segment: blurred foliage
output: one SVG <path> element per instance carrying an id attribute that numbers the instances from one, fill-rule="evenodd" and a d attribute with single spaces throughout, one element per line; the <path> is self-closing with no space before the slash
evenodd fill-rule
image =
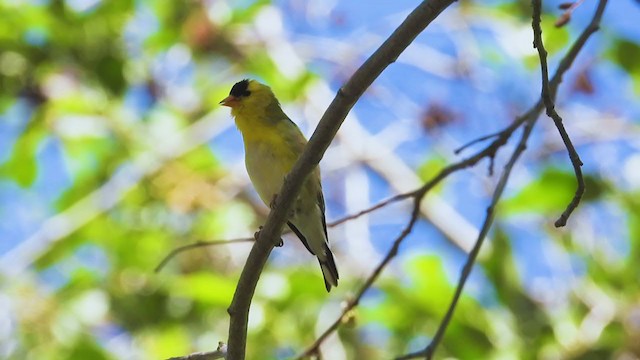
<path id="1" fill-rule="evenodd" d="M 571 199 L 577 185 L 574 172 L 552 168 L 546 168 L 541 171 L 537 178 L 522 188 L 518 193 L 502 202 L 501 207 L 505 214 L 512 214 L 526 212 L 546 214 L 555 212 L 561 213 Z M 586 188 L 582 201 L 585 203 L 602 198 L 609 187 L 605 181 L 590 174 L 583 174 Z"/>
<path id="2" fill-rule="evenodd" d="M 621 67 L 628 73 L 629 73 L 633 81 L 636 94 L 640 94 L 640 64 L 632 59 L 637 59 L 640 54 L 640 45 L 636 42 L 631 41 L 627 39 L 622 38 L 616 40 L 611 49 L 609 54 L 613 61 Z"/>
<path id="3" fill-rule="evenodd" d="M 304 101 L 319 77 L 309 69 L 293 74 L 287 64 L 280 64 L 268 49 L 275 45 L 260 37 L 253 25 L 273 10 L 269 1 L 242 2 L 241 7 L 220 1 L 43 1 L 0 1 L 0 124 L 14 135 L 1 135 L 0 186 L 36 199 L 50 216 L 68 211 L 99 188 L 118 185 L 112 181 L 118 174 L 141 175 L 129 191 L 96 200 L 92 207 L 105 207 L 78 229 L 50 243 L 27 272 L 15 278 L 0 278 L 0 359 L 159 359 L 212 349 L 227 336 L 229 305 L 246 251 L 245 245 L 227 245 L 184 252 L 158 275 L 152 270 L 172 248 L 199 240 L 224 239 L 252 233 L 264 218 L 264 209 L 256 206 L 243 184 L 228 185 L 233 174 L 213 146 L 199 145 L 172 159 L 161 152 L 173 148 L 167 139 L 210 114 L 235 79 L 251 74 L 270 84 L 283 103 Z M 640 254 L 640 197 L 637 189 L 625 189 L 601 171 L 586 171 L 587 193 L 580 209 L 613 206 L 623 215 L 622 254 L 583 243 L 584 234 L 597 225 L 591 217 L 577 213 L 571 221 L 580 225 L 563 233 L 549 227 L 549 218 L 560 213 L 574 192 L 575 180 L 570 167 L 559 168 L 543 161 L 526 181 L 520 181 L 502 205 L 490 246 L 473 272 L 484 290 L 463 295 L 437 356 L 462 359 L 640 359 L 640 275 L 636 264 Z M 425 347 L 445 312 L 457 282 L 443 257 L 418 252 L 395 261 L 337 332 L 348 359 L 385 359 Z M 362 271 L 338 253 L 344 275 L 339 288 L 328 297 L 314 262 L 300 254 L 301 263 L 269 264 L 254 297 L 249 328 L 248 359 L 284 359 L 299 353 L 339 312 L 340 302 L 362 283 Z M 545 217 L 534 225 L 546 238 L 533 240 L 552 244 L 579 271 L 560 295 L 539 293 L 523 273 L 522 258 L 542 258 L 541 254 L 518 254 L 514 244 L 521 240 L 506 224 L 526 216 Z M 452 105 L 430 102 L 411 131 L 439 139 L 451 126 L 463 126 L 476 108 L 455 109 Z M 631 79 L 637 95 L 640 91 L 640 47 L 637 40 L 611 34 L 599 54 Z M 461 0 L 457 11 L 465 17 L 481 16 L 526 28 L 530 18 L 530 1 L 518 0 L 489 5 Z M 577 32 L 572 26 L 553 28 L 555 11 L 547 9 L 543 24 L 546 45 L 554 61 L 569 45 Z M 422 180 L 429 179 L 451 160 L 438 152 L 426 154 L 415 171 Z M 506 62 L 493 45 L 480 47 L 488 63 Z M 524 55 L 516 60 L 537 77 L 537 55 Z M 61 160 L 47 165 L 43 149 L 53 149 Z M 446 195 L 458 191 L 443 183 L 434 191 Z M 606 243 L 609 231 L 594 236 Z M 588 95 L 599 95 L 590 82 Z M 54 166 L 63 174 L 49 173 Z M 115 207 L 103 205 L 115 199 Z"/>

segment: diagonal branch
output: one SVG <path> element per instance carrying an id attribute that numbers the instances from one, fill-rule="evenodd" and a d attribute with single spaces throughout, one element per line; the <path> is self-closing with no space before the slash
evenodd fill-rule
<path id="1" fill-rule="evenodd" d="M 494 138 L 498 136 L 503 132 L 501 131 L 499 132 L 498 132 L 482 136 L 464 144 L 458 148 L 454 150 L 455 155 L 459 154 L 466 149 L 478 143 Z"/>
<path id="2" fill-rule="evenodd" d="M 208 360 L 225 359 L 227 355 L 227 345 L 223 342 L 219 342 L 217 349 L 215 351 L 207 352 L 202 352 L 194 353 L 189 355 L 177 357 L 173 357 L 166 360 Z"/>
<path id="3" fill-rule="evenodd" d="M 513 167 L 525 149 L 536 119 L 532 118 L 525 125 L 523 133 L 519 142 L 506 165 L 494 191 L 490 205 L 487 209 L 487 213 L 474 247 L 468 256 L 459 280 L 452 300 L 443 319 L 440 324 L 436 333 L 430 343 L 421 355 L 427 359 L 431 359 L 443 337 L 460 298 L 466 282 L 473 268 L 473 266 L 495 217 L 495 209 L 499 200 L 501 197 Z M 401 357 L 396 360 L 404 359 L 407 357 Z"/>
<path id="4" fill-rule="evenodd" d="M 549 94 L 553 100 L 555 99 L 559 85 L 562 81 L 563 76 L 572 65 L 578 54 L 582 49 L 592 34 L 599 30 L 600 23 L 607 4 L 607 0 L 600 0 L 597 8 L 590 22 L 573 44 L 558 66 L 555 74 L 549 82 Z"/>
<path id="5" fill-rule="evenodd" d="M 452 300 L 442 321 L 431 342 L 424 350 L 414 353 L 398 357 L 396 360 L 412 359 L 418 357 L 423 357 L 427 359 L 431 359 L 443 337 L 445 332 L 452 317 L 465 285 L 466 281 L 472 270 L 485 238 L 493 222 L 495 215 L 495 208 L 503 192 L 513 167 L 526 148 L 526 144 L 529 138 L 536 120 L 536 118 L 531 118 L 525 125 L 523 133 L 519 142 L 506 165 L 493 194 L 491 202 L 487 209 L 487 213 L 476 242 L 465 263 Z"/>
<path id="6" fill-rule="evenodd" d="M 331 326 L 324 331 L 306 350 L 295 358 L 297 360 L 303 359 L 319 352 L 320 345 L 335 331 L 336 331 L 346 314 L 358 305 L 363 295 L 373 284 L 387 265 L 396 255 L 402 242 L 412 231 L 420 215 L 420 202 L 426 193 L 422 193 L 421 196 L 414 196 L 414 203 L 412 213 L 409 221 L 399 236 L 395 240 L 391 249 L 387 252 L 386 256 L 367 279 L 353 298 L 347 302 L 346 306 L 343 307 L 342 314 L 333 322 Z"/>
<path id="7" fill-rule="evenodd" d="M 404 21 L 393 33 L 353 75 L 340 90 L 321 119 L 305 150 L 287 176 L 276 200 L 275 207 L 270 213 L 264 226 L 248 257 L 242 272 L 231 304 L 228 310 L 230 318 L 228 349 L 228 360 L 244 360 L 245 354 L 248 316 L 252 298 L 261 272 L 274 246 L 277 242 L 293 202 L 299 192 L 303 182 L 308 175 L 318 164 L 348 113 L 358 99 L 387 66 L 392 63 L 415 38 L 422 31 L 447 7 L 455 0 L 426 0 L 410 13 Z"/>
<path id="8" fill-rule="evenodd" d="M 415 191 L 411 191 L 409 192 L 401 193 L 389 198 L 379 202 L 365 209 L 353 214 L 344 217 L 326 225 L 332 227 L 336 226 L 355 219 L 375 211 L 393 203 L 410 198 L 415 196 Z"/>
<path id="9" fill-rule="evenodd" d="M 157 273 L 161 271 L 166 265 L 169 261 L 182 252 L 196 248 L 203 247 L 222 245 L 236 243 L 251 242 L 255 241 L 253 237 L 249 238 L 243 238 L 227 240 L 200 241 L 195 242 L 181 246 L 175 248 L 163 258 L 153 271 Z"/>

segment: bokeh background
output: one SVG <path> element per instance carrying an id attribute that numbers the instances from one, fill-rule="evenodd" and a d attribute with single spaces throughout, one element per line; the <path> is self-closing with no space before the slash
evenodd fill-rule
<path id="1" fill-rule="evenodd" d="M 153 270 L 173 248 L 194 242 L 251 237 L 268 213 L 249 184 L 244 168 L 242 142 L 227 109 L 217 105 L 236 81 L 252 77 L 271 85 L 289 115 L 308 136 L 341 84 L 375 50 L 418 2 L 408 1 L 243 0 L 239 1 L 194 0 L 183 1 L 1 0 L 0 9 L 0 359 L 159 359 L 212 349 L 227 338 L 229 303 L 251 243 L 235 243 L 196 249 L 180 254 L 158 273 Z M 592 37 L 560 87 L 557 106 L 585 164 L 588 193 L 565 229 L 551 225 L 573 195 L 575 180 L 566 152 L 551 120 L 541 118 L 522 160 L 516 165 L 490 235 L 438 354 L 440 358 L 477 359 L 640 359 L 640 351 L 640 73 L 640 4 L 634 0 L 611 0 L 599 31 Z M 445 11 L 369 89 L 356 105 L 321 163 L 328 221 L 332 222 L 395 194 L 415 188 L 441 168 L 478 148 L 456 156 L 454 149 L 475 138 L 500 130 L 538 101 L 540 90 L 539 63 L 532 45 L 529 0 L 461 0 Z M 489 197 L 497 179 L 485 162 L 450 177 L 421 204 L 421 219 L 395 259 L 338 332 L 322 348 L 326 359 L 386 359 L 425 347 L 447 308 L 461 267 L 484 218 Z M 409 217 L 410 203 L 399 203 L 330 229 L 329 233 L 341 276 L 340 286 L 327 295 L 316 263 L 296 239 L 286 234 L 284 247 L 275 250 L 260 280 L 249 318 L 249 359 L 286 359 L 300 352 L 339 315 L 342 306 L 381 259 Z M 552 69 L 589 20 L 597 2 L 585 0 L 564 28 L 553 27 L 562 12 L 555 1 L 545 1 L 542 26 Z M 498 174 L 515 141 L 511 141 L 494 159 Z"/>

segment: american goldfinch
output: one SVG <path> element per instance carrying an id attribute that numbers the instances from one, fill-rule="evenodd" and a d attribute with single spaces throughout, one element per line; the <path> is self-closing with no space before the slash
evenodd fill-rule
<path id="1" fill-rule="evenodd" d="M 245 79 L 235 84 L 232 88 L 228 97 L 219 103 L 230 108 L 237 127 L 242 134 L 245 150 L 245 164 L 250 179 L 261 199 L 266 205 L 271 206 L 283 183 L 284 177 L 288 174 L 303 151 L 307 141 L 299 129 L 282 110 L 279 102 L 269 87 L 254 80 Z M 307 178 L 294 205 L 287 224 L 302 242 L 309 252 L 317 257 L 323 274 L 326 290 L 330 292 L 331 286 L 337 286 L 339 277 L 333 255 L 328 245 L 324 199 L 321 186 L 319 169 L 317 167 Z"/>

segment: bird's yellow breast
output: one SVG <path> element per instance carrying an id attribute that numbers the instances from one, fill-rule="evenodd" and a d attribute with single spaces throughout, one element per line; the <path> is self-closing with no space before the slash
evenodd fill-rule
<path id="1" fill-rule="evenodd" d="M 288 174 L 297 159 L 299 155 L 293 149 L 279 130 L 280 126 L 266 126 L 258 124 L 250 124 L 251 128 L 247 131 L 242 129 L 246 123 L 242 125 L 242 121 L 237 121 L 239 129 L 241 130 L 244 139 L 245 153 L 245 164 L 250 178 L 263 202 L 268 205 L 273 199 L 274 195 L 278 193 L 282 185 L 284 177 Z"/>

